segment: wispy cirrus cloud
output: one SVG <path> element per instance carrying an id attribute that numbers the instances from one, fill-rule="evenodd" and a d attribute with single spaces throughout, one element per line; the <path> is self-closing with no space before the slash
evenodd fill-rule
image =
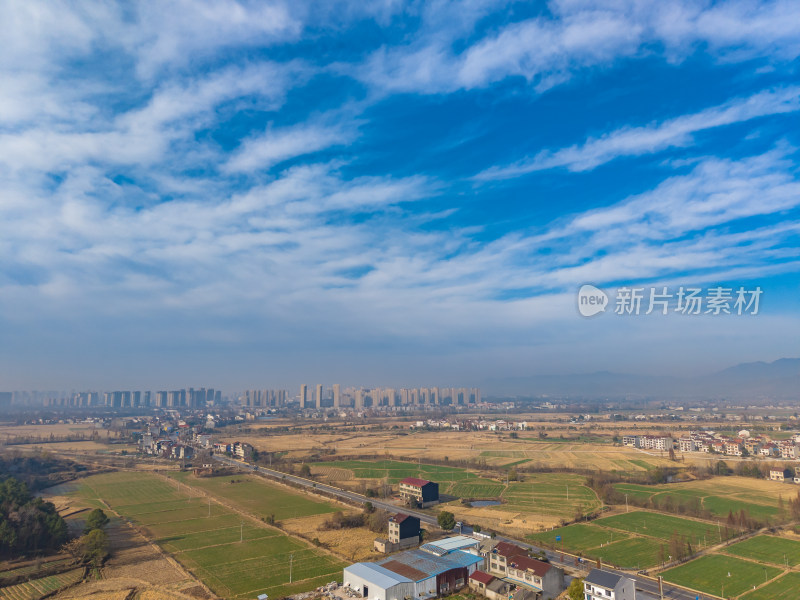
<path id="1" fill-rule="evenodd" d="M 639 156 L 658 152 L 670 148 L 693 144 L 693 134 L 710 129 L 747 121 L 761 117 L 800 111 L 800 87 L 792 87 L 763 91 L 748 97 L 731 100 L 723 105 L 706 109 L 697 113 L 673 118 L 663 122 L 637 127 L 625 127 L 595 138 L 590 138 L 581 144 L 557 150 L 542 150 L 533 157 L 520 160 L 510 165 L 492 167 L 476 175 L 474 179 L 480 181 L 509 179 L 533 172 L 562 167 L 574 172 L 586 171 L 621 157 Z"/>
<path id="2" fill-rule="evenodd" d="M 259 170 L 268 170 L 274 165 L 289 159 L 305 155 L 335 146 L 344 145 L 354 140 L 357 134 L 355 127 L 321 125 L 307 122 L 297 126 L 278 129 L 268 128 L 264 134 L 252 136 L 245 140 L 222 168 L 225 173 L 251 172 Z"/>
<path id="3" fill-rule="evenodd" d="M 725 62 L 760 59 L 790 61 L 800 55 L 800 16 L 796 3 L 786 0 L 763 2 L 743 0 L 719 4 L 675 0 L 653 3 L 630 0 L 601 5 L 583 0 L 565 0 L 548 3 L 550 14 L 508 23 L 477 35 L 472 31 L 468 44 L 463 42 L 468 32 L 453 30 L 450 37 L 424 33 L 404 46 L 386 46 L 375 52 L 359 71 L 361 78 L 372 87 L 386 92 L 447 93 L 484 87 L 511 77 L 523 78 L 542 91 L 569 80 L 575 73 L 588 68 L 614 64 L 618 60 L 659 54 L 676 63 L 700 49 Z"/>

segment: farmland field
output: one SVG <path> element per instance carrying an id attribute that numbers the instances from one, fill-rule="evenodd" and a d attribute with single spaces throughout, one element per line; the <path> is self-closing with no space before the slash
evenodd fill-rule
<path id="1" fill-rule="evenodd" d="M 598 526 L 609 527 L 663 540 L 669 540 L 673 533 L 688 537 L 696 548 L 718 542 L 725 537 L 725 530 L 718 528 L 716 523 L 704 521 L 698 521 L 664 514 L 641 511 L 633 511 L 599 519 L 593 522 Z M 707 543 L 703 545 L 704 535 Z"/>
<path id="2" fill-rule="evenodd" d="M 248 519 L 217 503 L 198 496 L 195 490 L 150 473 L 138 472 L 116 472 L 88 477 L 72 487 L 72 494 L 77 498 L 97 501 L 102 499 L 123 516 L 145 528 L 160 545 L 193 572 L 221 597 L 237 599 L 251 598 L 261 593 L 276 597 L 308 590 L 339 577 L 344 563 L 277 530 Z M 272 514 L 293 514 L 289 507 L 293 499 L 300 513 L 325 514 L 333 510 L 332 506 L 259 481 L 242 478 L 242 483 L 228 484 L 211 480 L 192 480 L 192 484 L 205 483 L 208 490 L 232 500 L 239 489 L 243 490 L 242 497 L 237 499 L 242 506 Z M 289 584 L 290 561 L 293 583 Z"/>
<path id="3" fill-rule="evenodd" d="M 742 600 L 796 600 L 798 597 L 798 590 L 800 590 L 800 573 L 791 572 L 769 583 L 761 588 L 750 592 L 742 596 Z"/>
<path id="4" fill-rule="evenodd" d="M 0 589 L 0 600 L 32 600 L 43 596 L 61 588 L 81 580 L 84 573 L 84 568 L 77 568 L 67 572 L 38 579 L 10 586 Z"/>
<path id="5" fill-rule="evenodd" d="M 756 585 L 762 584 L 767 580 L 775 578 L 781 573 L 779 569 L 740 559 L 717 554 L 710 554 L 668 570 L 662 573 L 664 580 L 704 592 L 722 596 L 724 591 L 725 597 L 732 597 L 742 594 Z"/>
<path id="6" fill-rule="evenodd" d="M 779 516 L 779 499 L 785 494 L 787 499 L 792 491 L 779 483 L 740 477 L 716 477 L 709 480 L 703 480 L 650 486 L 620 483 L 613 486 L 616 490 L 632 499 L 643 500 L 651 500 L 656 505 L 663 502 L 670 496 L 674 502 L 685 502 L 695 497 L 702 507 L 717 517 L 726 517 L 731 512 L 738 512 L 744 509 L 753 517 L 761 520 L 774 519 Z"/>
<path id="7" fill-rule="evenodd" d="M 339 509 L 326 502 L 293 492 L 282 487 L 266 483 L 264 479 L 250 475 L 238 475 L 234 477 L 220 477 L 196 478 L 187 472 L 174 472 L 167 475 L 177 481 L 189 483 L 192 487 L 202 489 L 215 496 L 224 498 L 239 509 L 261 516 L 274 515 L 277 520 L 335 512 Z"/>
<path id="8" fill-rule="evenodd" d="M 238 435 L 230 440 L 250 443 L 259 450 L 272 451 L 286 451 L 291 458 L 300 459 L 323 449 L 334 450 L 338 454 L 367 461 L 379 456 L 388 460 L 465 459 L 479 460 L 491 467 L 499 468 L 513 460 L 530 459 L 524 466 L 540 463 L 553 467 L 641 472 L 660 466 L 675 465 L 665 456 L 651 455 L 631 448 L 577 439 L 540 439 L 530 432 L 518 432 L 519 439 L 511 439 L 505 434 L 490 432 L 466 432 L 439 430 L 395 433 L 362 431 L 354 435 L 333 432 L 297 433 L 276 436 Z"/>
<path id="9" fill-rule="evenodd" d="M 602 547 L 591 550 L 590 554 L 592 558 L 600 558 L 604 561 L 624 568 L 639 569 L 658 564 L 661 558 L 662 544 L 656 543 L 651 539 L 640 537 L 635 537 L 611 543 Z"/>
<path id="10" fill-rule="evenodd" d="M 586 551 L 604 544 L 624 540 L 630 536 L 626 533 L 607 529 L 590 524 L 576 524 L 546 532 L 539 533 L 528 536 L 529 540 L 536 542 L 544 542 L 555 547 L 580 552 Z M 561 541 L 556 541 L 556 537 L 560 537 Z"/>
<path id="11" fill-rule="evenodd" d="M 496 508 L 505 510 L 525 512 L 532 514 L 536 513 L 561 517 L 572 518 L 578 509 L 583 514 L 599 509 L 601 504 L 594 492 L 584 485 L 585 479 L 579 475 L 559 473 L 537 473 L 525 476 L 525 482 L 511 482 L 508 487 L 502 495 L 504 504 Z"/>
<path id="12" fill-rule="evenodd" d="M 687 536 L 695 549 L 718 542 L 717 536 L 719 531 L 715 523 L 698 521 L 651 512 L 635 511 L 595 520 L 587 524 L 576 524 L 526 536 L 530 541 L 537 542 L 592 558 L 601 558 L 608 563 L 628 568 L 649 568 L 666 559 L 668 541 L 674 532 L 682 536 Z M 555 541 L 560 536 L 560 542 Z"/>
<path id="13" fill-rule="evenodd" d="M 724 548 L 724 553 L 782 566 L 785 560 L 792 568 L 800 563 L 800 542 L 784 538 L 766 535 L 760 535 Z"/>

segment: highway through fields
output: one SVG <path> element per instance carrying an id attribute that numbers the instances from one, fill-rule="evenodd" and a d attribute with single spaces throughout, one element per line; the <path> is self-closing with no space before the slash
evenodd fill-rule
<path id="1" fill-rule="evenodd" d="M 341 499 L 358 504 L 369 502 L 375 507 L 394 513 L 401 512 L 418 517 L 421 522 L 438 527 L 436 516 L 420 511 L 410 509 L 353 492 L 293 475 L 229 458 L 215 453 L 211 458 L 242 470 L 261 474 L 282 481 L 287 482 L 316 491 L 321 491 Z M 523 541 L 497 534 L 496 540 L 509 542 L 528 549 L 545 553 L 552 564 L 575 570 L 574 557 L 560 552 L 538 547 Z M 636 588 L 655 598 L 659 598 L 659 585 L 657 581 L 649 577 L 604 567 L 605 570 L 621 574 L 635 581 Z M 663 587 L 663 598 L 671 600 L 706 600 L 717 598 L 714 595 L 699 594 L 664 582 Z M 594 561 L 585 560 L 576 568 L 587 571 L 595 565 Z"/>

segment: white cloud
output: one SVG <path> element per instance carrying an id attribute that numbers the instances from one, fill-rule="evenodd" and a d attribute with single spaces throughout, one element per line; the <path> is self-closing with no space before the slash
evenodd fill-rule
<path id="1" fill-rule="evenodd" d="M 406 45 L 380 48 L 361 68 L 357 75 L 378 90 L 389 92 L 448 93 L 461 89 L 481 88 L 509 77 L 523 77 L 541 91 L 570 79 L 575 72 L 585 68 L 612 64 L 617 60 L 662 52 L 667 59 L 677 62 L 699 49 L 722 61 L 748 60 L 754 58 L 778 61 L 791 61 L 800 55 L 800 7 L 791 0 L 777 0 L 770 2 L 743 1 L 714 4 L 675 0 L 656 3 L 638 0 L 623 0 L 599 5 L 595 2 L 566 0 L 549 3 L 555 17 L 543 16 L 510 23 L 485 33 L 472 42 L 474 31 L 450 30 L 429 33 L 423 26 L 421 34 Z"/>
<path id="2" fill-rule="evenodd" d="M 263 170 L 268 170 L 274 165 L 286 160 L 351 142 L 355 136 L 354 127 L 326 126 L 304 123 L 297 126 L 275 129 L 270 128 L 262 135 L 254 136 L 244 140 L 239 148 L 222 168 L 226 173 L 248 172 Z"/>
<path id="3" fill-rule="evenodd" d="M 475 176 L 476 180 L 496 180 L 512 178 L 536 171 L 562 167 L 575 172 L 590 170 L 600 165 L 620 157 L 637 156 L 658 152 L 671 147 L 692 145 L 694 133 L 770 115 L 783 114 L 800 110 L 800 87 L 764 91 L 746 98 L 731 100 L 723 105 L 646 126 L 621 128 L 597 138 L 589 138 L 585 143 L 553 151 L 545 149 L 533 157 L 524 159 L 507 166 L 490 168 Z"/>

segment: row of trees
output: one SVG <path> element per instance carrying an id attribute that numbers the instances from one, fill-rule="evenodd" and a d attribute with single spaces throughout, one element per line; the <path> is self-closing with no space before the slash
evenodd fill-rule
<path id="1" fill-rule="evenodd" d="M 25 483 L 14 477 L 7 477 L 0 485 L 0 556 L 8 558 L 55 551 L 68 539 L 68 533 L 66 523 L 56 510 L 54 504 L 33 497 Z"/>

